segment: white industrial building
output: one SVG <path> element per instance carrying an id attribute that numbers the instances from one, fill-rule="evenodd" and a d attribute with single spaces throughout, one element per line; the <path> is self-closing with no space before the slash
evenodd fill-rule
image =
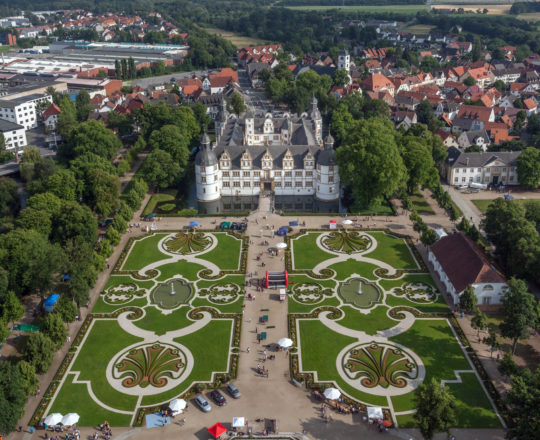
<path id="1" fill-rule="evenodd" d="M 14 150 L 19 150 L 27 145 L 27 141 L 25 129 L 24 127 L 18 124 L 4 120 L 0 119 L 0 132 L 3 134 L 5 142 L 5 147 L 7 151 Z"/>

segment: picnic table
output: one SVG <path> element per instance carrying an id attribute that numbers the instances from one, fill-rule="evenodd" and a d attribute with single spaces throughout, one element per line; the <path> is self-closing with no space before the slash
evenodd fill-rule
<path id="1" fill-rule="evenodd" d="M 259 341 L 266 340 L 267 336 L 267 333 L 266 332 L 262 332 L 258 334 Z"/>
<path id="2" fill-rule="evenodd" d="M 269 315 L 262 315 L 260 318 L 260 322 L 263 323 L 267 323 L 269 319 L 268 316 Z"/>

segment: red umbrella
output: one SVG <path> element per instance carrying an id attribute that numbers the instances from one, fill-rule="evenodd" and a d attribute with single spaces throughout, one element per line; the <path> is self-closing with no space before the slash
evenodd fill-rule
<path id="1" fill-rule="evenodd" d="M 388 427 L 392 426 L 392 422 L 389 420 L 385 420 L 381 423 L 386 427 Z"/>
<path id="2" fill-rule="evenodd" d="M 337 223 L 337 221 L 335 220 L 330 220 L 329 223 Z"/>
<path id="3" fill-rule="evenodd" d="M 214 438 L 218 438 L 228 430 L 225 427 L 219 423 L 217 423 L 207 429 Z"/>

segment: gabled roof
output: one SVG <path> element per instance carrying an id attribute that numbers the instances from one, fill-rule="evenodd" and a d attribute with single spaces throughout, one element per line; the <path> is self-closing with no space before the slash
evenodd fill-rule
<path id="1" fill-rule="evenodd" d="M 505 283 L 506 279 L 490 262 L 482 250 L 471 239 L 461 232 L 441 237 L 436 243 L 431 246 L 431 251 L 434 255 L 457 292 L 462 292 L 469 284 L 486 283 Z"/>
<path id="2" fill-rule="evenodd" d="M 45 111 L 43 114 L 43 120 L 47 120 L 50 117 L 55 115 L 59 115 L 61 113 L 61 109 L 54 103 L 52 103 Z"/>
<path id="3" fill-rule="evenodd" d="M 479 120 L 479 121 L 488 122 L 493 112 L 492 108 L 478 106 L 468 105 L 462 105 L 459 110 L 457 117 L 459 118 Z"/>
<path id="4" fill-rule="evenodd" d="M 451 168 L 478 167 L 485 167 L 496 161 L 499 161 L 503 163 L 507 166 L 517 166 L 517 158 L 521 155 L 521 151 L 505 152 L 504 151 L 498 152 L 474 152 L 466 153 L 452 147 L 447 150 L 449 155 L 448 156 L 447 162 Z"/>
<path id="5" fill-rule="evenodd" d="M 526 98 L 528 99 L 523 100 L 523 105 L 527 110 L 531 110 L 538 107 L 535 101 L 531 98 Z"/>

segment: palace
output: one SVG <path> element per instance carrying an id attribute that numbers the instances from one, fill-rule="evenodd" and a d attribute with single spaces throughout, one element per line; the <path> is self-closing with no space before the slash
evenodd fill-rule
<path id="1" fill-rule="evenodd" d="M 197 154 L 195 162 L 197 197 L 198 201 L 213 201 L 225 196 L 254 196 L 265 190 L 273 191 L 275 195 L 312 196 L 324 201 L 333 201 L 338 199 L 340 190 L 338 168 L 334 159 L 334 140 L 329 133 L 323 143 L 322 132 L 322 118 L 317 106 L 317 101 L 315 97 L 311 99 L 309 112 L 299 116 L 286 113 L 282 116 L 276 117 L 269 113 L 262 117 L 256 117 L 250 111 L 240 118 L 228 113 L 224 100 L 215 120 L 216 134 L 216 144 L 212 145 L 207 134 L 203 135 L 200 150 Z"/>

